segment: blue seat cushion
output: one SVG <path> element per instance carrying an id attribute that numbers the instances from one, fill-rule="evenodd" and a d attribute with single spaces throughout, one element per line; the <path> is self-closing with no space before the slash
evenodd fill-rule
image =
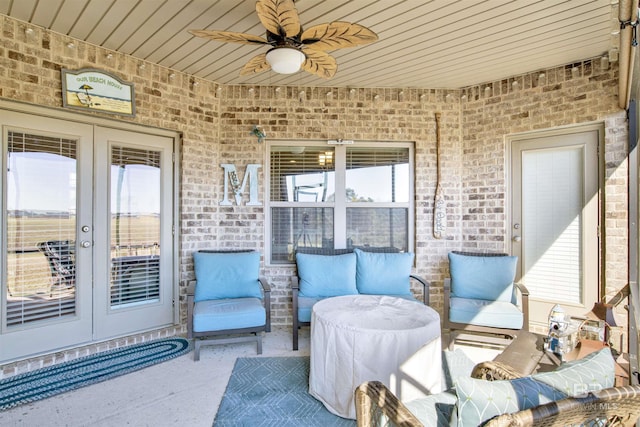
<path id="1" fill-rule="evenodd" d="M 352 253 L 337 255 L 323 255 L 296 253 L 296 259 L 297 269 L 300 280 L 300 295 L 313 298 L 337 296 L 357 294 L 356 281 L 356 255 Z"/>
<path id="2" fill-rule="evenodd" d="M 206 300 L 195 303 L 193 315 L 193 329 L 195 332 L 218 331 L 243 328 L 258 327 L 266 324 L 266 312 L 259 298 L 234 298 L 228 299 Z"/>
<path id="3" fill-rule="evenodd" d="M 501 301 L 514 302 L 514 282 L 518 257 L 512 256 L 473 256 L 448 253 L 449 258 L 451 281 L 451 291 L 453 296 L 464 298 L 470 298 Z"/>
<path id="4" fill-rule="evenodd" d="M 217 253 L 195 252 L 193 256 L 196 281 L 194 302 L 213 299 L 236 298 L 251 297 L 262 298 L 262 293 L 259 281 L 260 253 L 254 250 L 253 252 L 230 253 Z"/>
<path id="5" fill-rule="evenodd" d="M 312 308 L 315 303 L 327 297 L 312 297 L 298 296 L 298 322 L 310 322 L 311 318 Z"/>
<path id="6" fill-rule="evenodd" d="M 492 301 L 481 299 L 475 299 L 450 297 L 449 320 L 453 322 L 483 326 L 513 329 L 521 329 L 523 325 L 523 314 L 517 306 L 509 302 L 497 301 Z"/>
<path id="7" fill-rule="evenodd" d="M 359 293 L 363 294 L 384 295 L 410 295 L 410 276 L 414 258 L 414 253 L 397 253 L 367 252 L 360 249 L 354 249 L 357 261 L 356 266 L 356 285 Z"/>

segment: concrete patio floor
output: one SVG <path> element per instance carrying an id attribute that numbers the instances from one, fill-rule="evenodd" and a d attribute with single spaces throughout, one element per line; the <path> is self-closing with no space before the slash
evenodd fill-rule
<path id="1" fill-rule="evenodd" d="M 255 343 L 236 344 L 202 347 L 200 362 L 194 362 L 192 352 L 174 359 L 119 377 L 35 402 L 0 412 L 0 426 L 56 427 L 61 426 L 152 426 L 156 427 L 169 426 L 211 427 L 237 357 L 257 357 Z M 275 328 L 263 338 L 263 357 L 286 356 L 309 356 L 309 328 L 302 328 L 300 334 L 300 351 L 291 351 L 291 330 L 286 328 Z M 493 359 L 499 350 L 457 345 L 475 362 Z"/>

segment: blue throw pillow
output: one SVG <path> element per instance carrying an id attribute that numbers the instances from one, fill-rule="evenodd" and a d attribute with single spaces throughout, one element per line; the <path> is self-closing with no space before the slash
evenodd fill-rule
<path id="1" fill-rule="evenodd" d="M 514 256 L 472 256 L 449 253 L 449 257 L 451 281 L 451 292 L 456 297 L 508 302 L 512 302 L 513 292 L 513 286 L 518 258 Z"/>
<path id="2" fill-rule="evenodd" d="M 296 257 L 297 269 L 300 280 L 300 295 L 306 297 L 327 297 L 356 294 L 358 293 L 356 286 L 356 255 L 353 253 L 338 255 L 321 255 L 297 253 Z"/>
<path id="3" fill-rule="evenodd" d="M 260 252 L 252 252 L 228 253 L 213 253 L 197 252 L 193 254 L 196 282 L 194 300 L 198 301 L 215 299 L 252 297 L 262 298 L 261 288 L 259 282 Z"/>
<path id="4" fill-rule="evenodd" d="M 410 275 L 414 257 L 414 253 L 391 253 L 369 252 L 363 251 L 359 249 L 354 250 L 357 259 L 356 272 L 356 284 L 359 293 L 363 294 L 386 295 L 410 295 Z"/>

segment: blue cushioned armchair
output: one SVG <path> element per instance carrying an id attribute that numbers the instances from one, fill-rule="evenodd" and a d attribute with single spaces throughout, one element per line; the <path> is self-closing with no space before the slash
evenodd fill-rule
<path id="1" fill-rule="evenodd" d="M 262 332 L 270 332 L 270 287 L 266 279 L 259 275 L 260 261 L 260 252 L 248 250 L 223 251 L 203 250 L 193 254 L 196 284 L 189 289 L 187 296 L 187 319 L 188 339 L 194 338 L 194 360 L 198 361 L 201 344 L 223 344 L 247 341 L 257 341 L 257 353 L 262 354 Z"/>
<path id="2" fill-rule="evenodd" d="M 450 277 L 444 280 L 444 304 L 443 328 L 450 330 L 449 349 L 453 346 L 456 336 L 461 332 L 515 336 L 521 330 L 528 331 L 529 319 L 528 297 L 529 293 L 524 285 L 514 282 L 517 261 L 517 257 L 504 254 L 491 254 L 453 251 L 449 253 Z"/>

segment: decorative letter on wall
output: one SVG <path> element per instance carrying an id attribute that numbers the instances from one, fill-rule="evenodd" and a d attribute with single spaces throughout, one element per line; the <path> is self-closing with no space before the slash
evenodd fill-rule
<path id="1" fill-rule="evenodd" d="M 262 166 L 258 164 L 248 164 L 246 167 L 242 182 L 239 181 L 235 165 L 231 164 L 221 164 L 221 166 L 224 170 L 224 199 L 218 203 L 222 206 L 231 206 L 232 202 L 228 199 L 229 189 L 229 185 L 230 185 L 234 195 L 236 205 L 241 205 L 242 195 L 244 192 L 248 180 L 249 182 L 249 201 L 246 206 L 259 206 L 263 205 L 258 200 L 258 175 L 257 170 Z"/>

